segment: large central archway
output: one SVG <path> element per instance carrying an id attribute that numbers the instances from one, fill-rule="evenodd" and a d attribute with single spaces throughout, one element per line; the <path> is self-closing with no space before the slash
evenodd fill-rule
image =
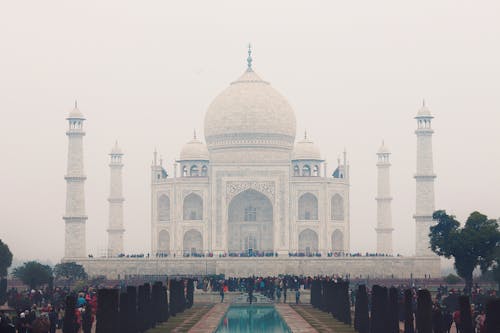
<path id="1" fill-rule="evenodd" d="M 271 252 L 274 250 L 273 245 L 273 207 L 271 201 L 263 194 L 255 190 L 249 189 L 235 196 L 229 205 L 228 212 L 228 248 L 229 252 L 241 252 L 260 251 Z"/>

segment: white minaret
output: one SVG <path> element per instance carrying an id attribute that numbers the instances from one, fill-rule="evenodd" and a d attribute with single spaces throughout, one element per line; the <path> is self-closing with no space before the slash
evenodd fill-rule
<path id="1" fill-rule="evenodd" d="M 417 170 L 414 177 L 416 180 L 416 212 L 414 216 L 416 224 L 416 256 L 430 256 L 434 253 L 430 250 L 429 237 L 430 227 L 434 222 L 432 216 L 435 209 L 434 184 L 435 175 L 433 169 L 432 137 L 433 131 L 431 124 L 433 117 L 426 106 L 424 102 L 415 119 L 417 120 L 417 129 L 415 132 L 417 136 Z"/>
<path id="2" fill-rule="evenodd" d="M 67 118 L 69 126 L 67 133 L 68 139 L 68 151 L 67 172 L 65 178 L 67 183 L 66 198 L 66 211 L 63 218 L 65 222 L 65 258 L 81 258 L 86 256 L 86 230 L 85 226 L 87 218 L 85 211 L 85 206 L 84 183 L 86 179 L 84 174 L 83 153 L 83 137 L 85 133 L 83 129 L 83 124 L 85 119 L 83 115 L 79 110 L 75 100 L 75 106 Z"/>
<path id="3" fill-rule="evenodd" d="M 123 240 L 124 229 L 123 224 L 123 201 L 124 201 L 122 189 L 122 170 L 123 166 L 122 159 L 123 153 L 116 142 L 110 153 L 110 194 L 108 199 L 109 205 L 109 223 L 107 231 L 108 233 L 108 256 L 112 257 L 124 253 Z"/>
<path id="4" fill-rule="evenodd" d="M 378 187 L 376 200 L 377 202 L 377 225 L 376 229 L 377 237 L 377 253 L 388 254 L 393 254 L 392 241 L 392 234 L 393 230 L 392 225 L 392 214 L 391 203 L 392 199 L 390 191 L 390 160 L 389 162 L 390 152 L 389 150 L 382 141 L 382 145 L 377 153 L 378 159 L 377 165 L 378 171 Z"/>

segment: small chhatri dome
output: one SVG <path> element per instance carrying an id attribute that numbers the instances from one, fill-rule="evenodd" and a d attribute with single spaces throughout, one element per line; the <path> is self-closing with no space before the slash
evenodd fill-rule
<path id="1" fill-rule="evenodd" d="M 194 132 L 193 139 L 184 145 L 181 151 L 179 161 L 198 160 L 207 161 L 209 160 L 209 156 L 207 147 L 204 143 L 197 139 L 196 132 Z"/>
<path id="2" fill-rule="evenodd" d="M 429 109 L 426 105 L 425 100 L 423 100 L 422 105 L 422 106 L 419 110 L 417 114 L 417 117 L 433 117 Z"/>
<path id="3" fill-rule="evenodd" d="M 267 82 L 261 79 L 252 68 L 251 50 L 249 50 L 247 68 L 242 75 L 214 99 L 205 115 L 204 129 L 206 142 L 209 148 L 236 146 L 267 147 L 292 149 L 295 140 L 296 128 L 295 113 L 285 98 Z"/>
<path id="4" fill-rule="evenodd" d="M 85 119 L 85 118 L 82 112 L 78 109 L 77 102 L 75 99 L 75 103 L 74 108 L 70 111 L 67 119 Z"/>
<path id="5" fill-rule="evenodd" d="M 121 149 L 118 145 L 118 141 L 115 141 L 115 144 L 112 149 L 110 155 L 123 155 L 123 153 Z"/>
<path id="6" fill-rule="evenodd" d="M 378 154 L 390 154 L 390 151 L 387 146 L 386 146 L 384 141 L 382 141 L 382 144 L 377 153 Z"/>
<path id="7" fill-rule="evenodd" d="M 322 160 L 319 148 L 314 144 L 314 142 L 307 137 L 307 132 L 305 132 L 304 138 L 296 143 L 293 152 L 292 160 Z"/>

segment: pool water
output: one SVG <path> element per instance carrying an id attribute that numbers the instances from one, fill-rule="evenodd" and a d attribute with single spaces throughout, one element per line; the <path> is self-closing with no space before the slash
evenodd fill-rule
<path id="1" fill-rule="evenodd" d="M 229 308 L 215 332 L 218 333 L 258 333 L 262 332 L 283 333 L 290 333 L 290 330 L 284 321 L 276 310 L 274 306 L 249 305 L 243 306 L 234 306 L 234 305 Z"/>

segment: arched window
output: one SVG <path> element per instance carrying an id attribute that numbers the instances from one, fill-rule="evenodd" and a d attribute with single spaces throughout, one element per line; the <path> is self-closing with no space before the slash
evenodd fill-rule
<path id="1" fill-rule="evenodd" d="M 187 177 L 188 173 L 187 171 L 187 167 L 185 166 L 183 166 L 182 169 L 182 175 L 183 177 Z"/>
<path id="2" fill-rule="evenodd" d="M 317 177 L 318 175 L 319 177 L 319 169 L 318 165 L 315 165 L 313 169 L 313 176 Z"/>
<path id="3" fill-rule="evenodd" d="M 201 175 L 203 177 L 207 177 L 208 173 L 208 167 L 205 165 L 202 166 Z"/>
<path id="4" fill-rule="evenodd" d="M 184 254 L 199 254 L 203 253 L 203 240 L 202 235 L 199 231 L 192 229 L 191 229 L 184 234 L 183 241 L 183 246 Z"/>
<path id="5" fill-rule="evenodd" d="M 331 202 L 331 218 L 334 220 L 344 220 L 344 201 L 341 195 L 337 194 L 336 194 L 332 197 Z"/>
<path id="6" fill-rule="evenodd" d="M 302 169 L 302 176 L 311 176 L 311 170 L 310 166 L 306 165 L 304 165 Z"/>
<path id="7" fill-rule="evenodd" d="M 343 233 L 339 230 L 335 230 L 332 234 L 332 238 L 331 236 L 332 242 L 332 251 L 337 252 L 344 251 Z"/>
<path id="8" fill-rule="evenodd" d="M 158 235 L 158 243 L 157 252 L 161 254 L 169 254 L 170 250 L 170 239 L 168 231 L 164 230 L 161 230 Z"/>
<path id="9" fill-rule="evenodd" d="M 203 220 L 203 200 L 198 194 L 192 193 L 185 197 L 183 207 L 183 220 Z"/>
<path id="10" fill-rule="evenodd" d="M 191 166 L 190 171 L 190 176 L 193 177 L 199 176 L 199 170 L 197 166 L 196 165 L 192 165 L 194 166 Z"/>
<path id="11" fill-rule="evenodd" d="M 298 165 L 295 165 L 294 168 L 294 176 L 300 176 L 300 169 Z"/>
<path id="12" fill-rule="evenodd" d="M 169 221 L 170 219 L 170 201 L 168 196 L 164 194 L 162 194 L 158 199 L 158 219 L 161 221 Z"/>
<path id="13" fill-rule="evenodd" d="M 306 193 L 299 197 L 298 204 L 298 220 L 318 220 L 318 202 L 317 197 L 310 193 Z"/>

